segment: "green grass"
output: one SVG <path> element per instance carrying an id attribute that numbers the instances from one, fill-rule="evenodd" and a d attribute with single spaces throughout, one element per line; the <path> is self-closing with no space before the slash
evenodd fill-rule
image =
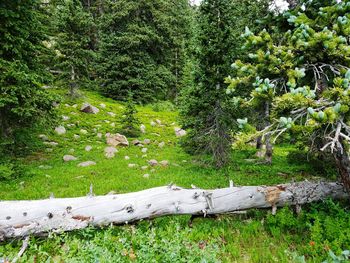
<path id="1" fill-rule="evenodd" d="M 275 148 L 273 166 L 251 164 L 247 160 L 254 156 L 255 150 L 251 148 L 232 152 L 232 162 L 228 168 L 218 170 L 210 167 L 196 157 L 189 156 L 181 148 L 174 132 L 178 119 L 177 113 L 173 111 L 153 111 L 152 106 L 138 107 L 138 117 L 146 127 L 146 134 L 142 134 L 138 139 L 151 139 L 152 143 L 148 146 L 147 157 L 142 158 L 141 148 L 134 146 L 121 148 L 114 159 L 106 159 L 104 155 L 105 138 L 100 139 L 95 135 L 100 131 L 103 135 L 107 132 L 115 133 L 120 131 L 120 120 L 124 105 L 105 98 L 93 92 L 85 91 L 83 97 L 74 101 L 67 99 L 58 107 L 59 114 L 71 117 L 68 121 L 59 121 L 67 128 L 67 134 L 59 136 L 52 131 L 40 131 L 52 141 L 58 142 L 58 146 L 52 147 L 52 152 L 47 152 L 47 146 L 42 145 L 41 150 L 19 161 L 25 166 L 28 175 L 9 181 L 0 181 L 0 200 L 49 198 L 50 193 L 54 193 L 55 197 L 73 197 L 87 194 L 91 183 L 95 194 L 102 195 L 112 191 L 119 193 L 135 191 L 168 184 L 172 182 L 184 187 L 189 187 L 193 184 L 202 188 L 227 187 L 231 179 L 237 185 L 269 185 L 306 179 L 317 179 L 313 166 L 306 162 L 292 162 L 287 160 L 288 152 L 295 150 L 293 146 L 286 145 Z M 281 235 L 281 226 L 275 222 L 276 228 L 267 227 L 265 221 L 268 217 L 269 211 L 252 211 L 246 215 L 234 216 L 222 216 L 212 219 L 195 219 L 192 229 L 188 225 L 189 216 L 169 217 L 141 222 L 131 226 L 120 226 L 102 229 L 88 229 L 58 236 L 51 236 L 47 239 L 31 238 L 29 248 L 22 259 L 23 262 L 127 262 L 132 260 L 139 262 L 294 262 L 292 253 L 304 254 L 310 262 L 319 262 L 327 257 L 327 251 L 320 249 L 321 253 L 310 253 L 309 242 L 313 232 L 287 230 Z M 0 246 L 0 257 L 13 258 L 20 248 L 20 242 L 12 241 Z M 80 113 L 80 105 L 86 101 L 100 108 L 100 112 L 96 115 Z M 151 159 L 170 161 L 168 167 L 149 168 L 145 171 L 140 169 Z M 350 237 L 345 237 L 341 244 L 331 244 L 330 248 L 338 252 L 349 243 Z M 77 163 L 89 160 L 96 161 L 97 165 L 83 168 L 77 167 Z M 61 158 L 66 154 L 72 154 L 79 160 L 66 163 Z M 161 120 L 162 126 L 151 127 L 150 121 Z M 94 148 L 89 152 L 83 150 L 88 144 Z M 296 215 L 285 213 L 288 221 Z M 157 146 L 162 140 L 166 144 L 162 149 Z M 129 163 L 138 164 L 136 168 L 128 168 Z M 80 134 L 81 129 L 88 130 L 88 135 Z M 74 133 L 81 135 L 79 140 L 73 138 Z M 100 102 L 106 104 L 106 109 L 99 107 Z M 106 112 L 113 112 L 117 115 L 113 118 Z M 64 96 L 64 91 L 58 90 L 54 91 Z M 145 173 L 150 174 L 149 178 L 142 177 Z M 66 124 L 75 124 L 70 129 Z M 131 160 L 125 160 L 124 156 L 129 156 Z M 41 165 L 50 169 L 41 169 Z M 110 124 L 115 122 L 115 128 Z"/>

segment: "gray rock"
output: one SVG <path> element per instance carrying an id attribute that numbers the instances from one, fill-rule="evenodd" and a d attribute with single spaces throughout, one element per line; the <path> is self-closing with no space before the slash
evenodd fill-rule
<path id="1" fill-rule="evenodd" d="M 88 145 L 85 147 L 85 151 L 91 151 L 92 150 L 92 146 Z"/>
<path id="2" fill-rule="evenodd" d="M 99 106 L 104 109 L 106 108 L 106 105 L 103 103 L 102 102 Z"/>
<path id="3" fill-rule="evenodd" d="M 159 162 L 160 165 L 164 167 L 166 167 L 170 164 L 169 163 L 167 160 L 163 160 Z"/>
<path id="4" fill-rule="evenodd" d="M 129 166 L 127 167 L 132 168 L 136 167 L 136 164 L 131 163 L 127 165 Z"/>
<path id="5" fill-rule="evenodd" d="M 156 122 L 159 126 L 160 125 L 162 124 L 161 120 L 157 119 L 156 118 Z"/>
<path id="6" fill-rule="evenodd" d="M 80 139 L 80 136 L 76 134 L 75 135 L 74 133 L 73 138 L 77 140 Z"/>
<path id="7" fill-rule="evenodd" d="M 149 150 L 146 148 L 142 148 L 141 151 L 143 153 L 145 153 Z"/>
<path id="8" fill-rule="evenodd" d="M 116 134 L 111 134 L 108 136 L 107 137 L 106 142 L 108 145 L 116 147 L 117 146 L 125 146 L 125 147 L 129 146 L 129 143 L 126 137 L 125 136 L 118 133 Z"/>
<path id="9" fill-rule="evenodd" d="M 78 159 L 74 156 L 72 155 L 64 155 L 63 158 L 64 162 L 74 161 Z"/>
<path id="10" fill-rule="evenodd" d="M 112 146 L 108 146 L 110 147 L 106 147 L 104 150 L 106 159 L 107 158 L 113 158 L 115 157 L 115 153 L 119 151 L 114 147 Z"/>
<path id="11" fill-rule="evenodd" d="M 159 148 L 163 148 L 165 146 L 165 142 L 160 142 L 158 145 Z"/>
<path id="12" fill-rule="evenodd" d="M 146 133 L 146 126 L 143 124 L 140 125 L 140 130 L 142 133 Z"/>
<path id="13" fill-rule="evenodd" d="M 148 174 L 144 174 L 143 177 L 145 178 L 149 178 L 151 176 Z"/>
<path id="14" fill-rule="evenodd" d="M 55 132 L 59 135 L 62 135 L 66 133 L 66 130 L 64 126 L 59 126 L 55 128 Z"/>
<path id="15" fill-rule="evenodd" d="M 87 135 L 88 131 L 84 129 L 82 129 L 81 128 L 80 133 L 85 135 L 86 133 Z"/>
<path id="16" fill-rule="evenodd" d="M 147 170 L 148 168 L 148 166 L 143 166 L 142 165 L 141 170 Z"/>
<path id="17" fill-rule="evenodd" d="M 97 107 L 93 106 L 92 105 L 88 103 L 84 103 L 81 108 L 81 110 L 80 108 L 81 112 L 92 114 L 96 114 L 100 111 L 99 110 Z"/>
<path id="18" fill-rule="evenodd" d="M 97 137 L 100 138 L 102 138 L 102 133 L 97 133 Z"/>
<path id="19" fill-rule="evenodd" d="M 47 141 L 48 139 L 48 137 L 46 135 L 42 134 L 41 133 L 38 137 L 44 141 Z"/>
<path id="20" fill-rule="evenodd" d="M 96 162 L 91 161 L 88 161 L 80 163 L 79 162 L 78 167 L 86 167 L 96 165 Z"/>
<path id="21" fill-rule="evenodd" d="M 146 145 L 149 145 L 151 142 L 151 140 L 149 139 L 144 139 L 143 143 Z"/>
<path id="22" fill-rule="evenodd" d="M 67 116 L 63 115 L 62 117 L 63 121 L 67 121 L 71 118 L 68 116 Z"/>
<path id="23" fill-rule="evenodd" d="M 156 126 L 156 123 L 153 121 L 151 121 L 150 124 L 152 127 Z"/>
<path id="24" fill-rule="evenodd" d="M 174 128 L 176 136 L 177 137 L 182 137 L 186 135 L 188 133 L 186 131 L 180 128 L 176 127 L 177 128 Z"/>
<path id="25" fill-rule="evenodd" d="M 134 146 L 141 144 L 141 141 L 136 139 L 132 141 L 132 145 L 136 145 Z"/>
<path id="26" fill-rule="evenodd" d="M 111 112 L 107 112 L 108 115 L 112 117 L 115 117 L 117 115 L 115 113 Z"/>
<path id="27" fill-rule="evenodd" d="M 152 166 L 157 166 L 158 165 L 158 161 L 154 159 L 152 159 L 148 161 L 149 165 Z"/>
<path id="28" fill-rule="evenodd" d="M 130 157 L 129 156 L 125 156 L 124 159 L 126 160 L 130 160 Z"/>

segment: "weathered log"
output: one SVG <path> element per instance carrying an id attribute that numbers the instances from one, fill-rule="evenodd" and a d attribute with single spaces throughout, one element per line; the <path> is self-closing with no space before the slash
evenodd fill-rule
<path id="1" fill-rule="evenodd" d="M 158 217 L 166 215 L 180 215 L 189 214 L 193 215 L 220 214 L 246 210 L 254 208 L 267 208 L 272 207 L 273 212 L 278 207 L 288 205 L 300 205 L 321 200 L 325 198 L 342 199 L 348 198 L 348 194 L 341 183 L 322 182 L 314 183 L 306 181 L 304 182 L 271 186 L 251 186 L 233 187 L 232 182 L 229 188 L 212 190 L 194 189 L 184 189 L 173 185 L 154 188 L 134 193 L 100 196 L 94 196 L 90 193 L 87 197 L 69 198 L 52 198 L 45 200 L 11 201 L 0 201 L 0 240 L 12 238 L 18 238 L 30 235 L 41 235 L 51 231 L 56 232 L 68 231 L 85 228 L 90 225 L 101 226 L 112 224 L 122 224 L 142 219 Z"/>

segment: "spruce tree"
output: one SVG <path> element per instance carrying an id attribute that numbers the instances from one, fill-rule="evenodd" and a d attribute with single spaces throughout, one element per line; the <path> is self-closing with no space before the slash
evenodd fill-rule
<path id="1" fill-rule="evenodd" d="M 92 40 L 91 32 L 94 27 L 93 15 L 84 9 L 80 0 L 61 0 L 55 2 L 54 27 L 54 47 L 57 51 L 56 62 L 57 60 L 56 67 L 61 72 L 59 76 L 62 79 L 70 86 L 70 95 L 75 97 L 77 87 L 82 84 L 86 83 L 90 78 L 91 73 L 93 70 L 94 63 L 93 65 L 94 52 L 91 48 Z"/>
<path id="2" fill-rule="evenodd" d="M 16 135 L 16 132 L 25 127 L 32 126 L 38 121 L 49 117 L 52 110 L 52 98 L 47 91 L 40 86 L 47 81 L 45 72 L 39 61 L 42 52 L 45 48 L 43 44 L 45 37 L 43 26 L 41 22 L 41 12 L 40 1 L 32 0 L 27 1 L 13 0 L 5 0 L 0 2 L 0 140 L 9 139 Z"/>
<path id="3" fill-rule="evenodd" d="M 251 3 L 251 6 L 259 10 L 252 15 L 247 12 L 247 3 L 245 2 L 226 0 L 204 0 L 199 7 L 198 22 L 198 39 L 199 51 L 195 60 L 198 62 L 197 71 L 194 77 L 194 85 L 187 86 L 182 92 L 182 103 L 181 112 L 184 128 L 189 129 L 189 135 L 186 140 L 185 144 L 186 148 L 195 153 L 201 153 L 206 152 L 213 156 L 216 166 L 220 167 L 226 164 L 228 161 L 231 144 L 230 131 L 234 128 L 233 119 L 236 113 L 231 105 L 231 101 L 225 96 L 226 85 L 224 82 L 225 77 L 230 74 L 230 66 L 232 59 L 238 57 L 240 53 L 237 41 L 238 35 L 240 30 L 235 27 L 237 20 L 242 19 L 249 24 L 253 24 L 258 17 L 256 16 L 266 13 L 267 5 Z M 244 26 L 240 23 L 240 27 Z"/>
<path id="4" fill-rule="evenodd" d="M 126 99 L 130 89 L 135 99 L 144 102 L 165 98 L 168 94 L 170 89 L 176 82 L 176 70 L 173 64 L 179 61 L 173 62 L 174 50 L 182 48 L 182 41 L 175 43 L 175 39 L 183 37 L 183 29 L 184 23 L 173 28 L 174 22 L 172 16 L 172 12 L 180 9 L 175 5 L 176 1 L 156 0 L 144 0 L 136 1 L 126 0 L 114 1 L 108 0 L 105 4 L 104 14 L 101 20 L 99 37 L 100 41 L 99 49 L 98 76 L 100 80 L 101 88 L 104 94 L 115 99 Z M 173 31 L 177 29 L 178 33 Z"/>

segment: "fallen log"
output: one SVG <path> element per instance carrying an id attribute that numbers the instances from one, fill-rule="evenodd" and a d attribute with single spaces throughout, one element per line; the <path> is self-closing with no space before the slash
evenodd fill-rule
<path id="1" fill-rule="evenodd" d="M 123 194 L 100 196 L 94 196 L 90 193 L 87 197 L 69 198 L 52 198 L 44 200 L 12 201 L 0 201 L 0 240 L 24 237 L 30 235 L 41 235 L 51 231 L 56 232 L 68 231 L 85 228 L 91 225 L 96 226 L 103 226 L 111 224 L 122 224 L 138 220 L 169 215 L 196 215 L 221 214 L 247 210 L 254 208 L 271 208 L 274 213 L 278 207 L 289 205 L 300 205 L 321 200 L 325 198 L 342 199 L 348 198 L 348 194 L 342 184 L 331 182 L 320 182 L 314 183 L 306 181 L 297 183 L 285 184 L 274 186 L 251 186 L 233 187 L 232 182 L 229 188 L 211 190 L 195 189 L 185 189 L 172 185 L 154 188 L 138 192 Z"/>

